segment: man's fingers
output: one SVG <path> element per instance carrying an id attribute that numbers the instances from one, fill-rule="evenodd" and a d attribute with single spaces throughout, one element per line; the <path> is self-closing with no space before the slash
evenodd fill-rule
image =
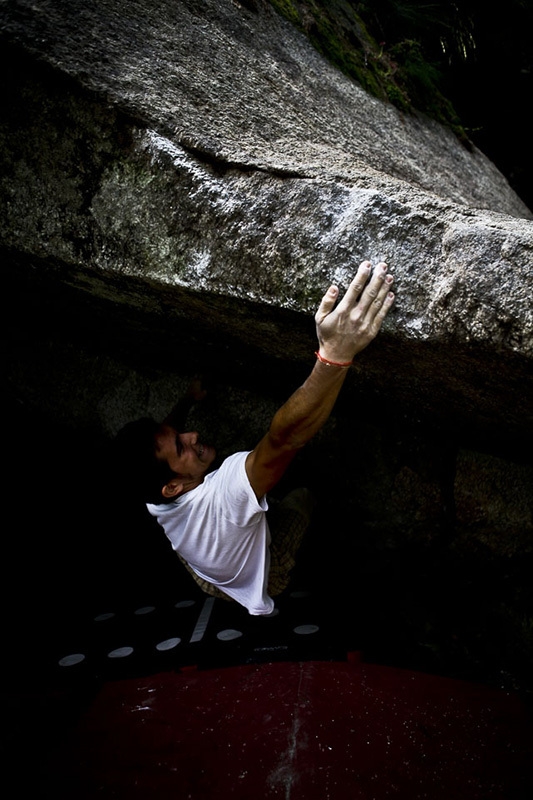
<path id="1" fill-rule="evenodd" d="M 356 274 L 338 305 L 337 310 L 342 313 L 356 312 L 359 319 L 369 317 L 370 325 L 373 319 L 380 311 L 386 302 L 393 278 L 387 271 L 387 265 L 383 262 L 379 262 L 372 273 L 372 266 L 370 261 L 363 261 L 360 265 Z M 331 286 L 323 297 L 315 316 L 316 324 L 321 324 L 324 320 L 333 310 L 337 301 L 339 292 L 337 286 Z"/>
<path id="2" fill-rule="evenodd" d="M 340 310 L 348 309 L 356 305 L 367 283 L 373 267 L 369 261 L 363 261 L 360 265 L 355 276 L 349 286 L 342 300 L 339 304 Z"/>
<path id="3" fill-rule="evenodd" d="M 382 265 L 385 267 L 385 271 L 378 275 L 378 281 L 369 286 L 364 298 L 362 298 L 361 307 L 369 316 L 374 316 L 382 307 L 387 297 L 393 282 L 393 276 L 386 273 L 386 265 Z"/>
<path id="4" fill-rule="evenodd" d="M 338 287 L 331 285 L 323 297 L 315 315 L 315 320 L 318 325 L 330 314 L 334 307 L 338 296 Z"/>
<path id="5" fill-rule="evenodd" d="M 367 311 L 366 316 L 366 322 L 374 337 L 377 334 L 383 322 L 394 302 L 395 298 L 394 294 L 390 290 L 390 282 L 384 288 L 383 292 L 380 292 L 378 296 Z"/>
<path id="6" fill-rule="evenodd" d="M 368 313 L 373 316 L 382 304 L 383 300 L 387 293 L 392 282 L 392 276 L 387 274 L 387 265 L 383 262 L 379 262 L 375 268 L 372 277 L 365 287 L 358 300 L 354 301 L 351 306 L 351 310 L 357 310 L 358 314 L 366 315 Z"/>

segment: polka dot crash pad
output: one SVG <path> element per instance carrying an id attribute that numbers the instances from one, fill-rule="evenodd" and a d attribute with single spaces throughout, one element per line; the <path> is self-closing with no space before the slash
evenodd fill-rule
<path id="1" fill-rule="evenodd" d="M 47 790 L 56 798 L 129 798 L 215 800 L 226 798 L 365 800 L 393 798 L 443 800 L 482 800 L 532 797 L 533 751 L 532 722 L 520 697 L 506 691 L 405 670 L 362 663 L 355 659 L 344 662 L 297 662 L 247 665 L 209 670 L 192 669 L 104 683 L 99 691 L 49 765 Z"/>

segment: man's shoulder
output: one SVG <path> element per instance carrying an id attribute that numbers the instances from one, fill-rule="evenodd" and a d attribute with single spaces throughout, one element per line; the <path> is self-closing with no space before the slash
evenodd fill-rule
<path id="1" fill-rule="evenodd" d="M 212 490 L 224 492 L 228 491 L 232 493 L 241 489 L 246 490 L 249 484 L 246 472 L 246 459 L 251 451 L 238 451 L 226 457 L 224 457 L 220 465 L 214 472 L 210 473 L 205 477 L 204 482 L 206 489 L 210 494 Z"/>
<path id="2" fill-rule="evenodd" d="M 219 467 L 212 473 L 209 475 L 213 475 L 237 468 L 246 461 L 246 459 L 250 451 L 238 451 L 228 456 L 224 457 Z"/>

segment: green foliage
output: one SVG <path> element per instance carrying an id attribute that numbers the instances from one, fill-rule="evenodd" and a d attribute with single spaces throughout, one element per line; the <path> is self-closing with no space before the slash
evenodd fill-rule
<path id="1" fill-rule="evenodd" d="M 300 15 L 297 8 L 297 4 L 292 1 L 294 0 L 271 0 L 272 5 L 276 8 L 278 12 L 292 23 L 301 28 L 301 22 Z"/>
<path id="2" fill-rule="evenodd" d="M 422 4 L 408 0 L 377 0 L 365 3 L 346 0 L 269 0 L 275 9 L 305 33 L 316 49 L 348 76 L 359 82 L 368 92 L 381 99 L 389 101 L 405 113 L 417 109 L 451 127 L 463 141 L 467 138 L 452 104 L 440 91 L 441 71 L 438 59 L 463 58 L 473 46 L 470 15 L 458 13 L 456 4 L 444 1 Z"/>
<path id="3" fill-rule="evenodd" d="M 398 71 L 398 80 L 403 87 L 405 94 L 409 96 L 412 106 L 423 111 L 436 120 L 451 127 L 460 138 L 466 140 L 466 136 L 452 104 L 439 90 L 439 85 L 441 77 L 440 72 L 436 65 L 425 58 L 420 41 L 407 39 L 390 48 L 390 55 L 401 67 Z"/>

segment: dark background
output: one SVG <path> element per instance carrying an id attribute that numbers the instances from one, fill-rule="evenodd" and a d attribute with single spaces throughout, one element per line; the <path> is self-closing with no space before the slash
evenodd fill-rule
<path id="1" fill-rule="evenodd" d="M 494 4 L 481 0 L 444 0 L 428 3 L 405 0 L 374 0 L 366 3 L 352 3 L 355 9 L 365 21 L 374 37 L 390 51 L 406 40 L 418 42 L 429 65 L 435 69 L 436 84 L 452 104 L 469 139 L 493 161 L 529 208 L 533 210 L 533 164 L 531 156 L 531 110 L 533 94 L 533 0 L 509 0 L 504 4 Z"/>

